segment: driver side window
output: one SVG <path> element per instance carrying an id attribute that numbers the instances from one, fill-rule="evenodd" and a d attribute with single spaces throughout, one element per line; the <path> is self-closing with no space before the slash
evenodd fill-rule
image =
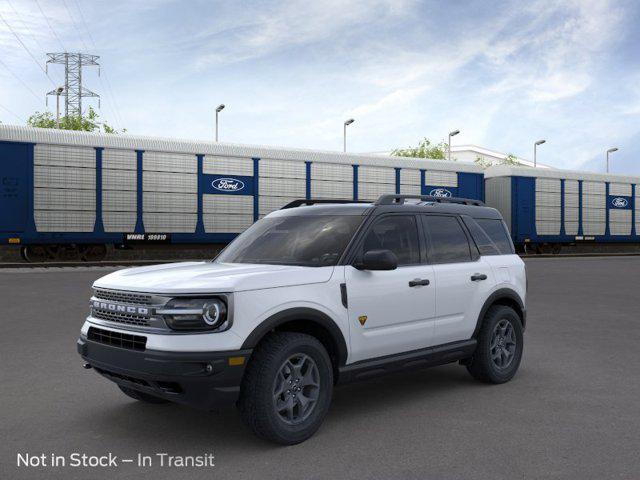
<path id="1" fill-rule="evenodd" d="M 362 252 L 363 254 L 371 250 L 379 250 L 383 249 L 392 251 L 397 257 L 399 266 L 416 264 L 420 263 L 420 255 L 418 233 L 415 216 L 406 216 L 394 215 L 385 217 L 375 223 L 368 232 L 364 240 Z"/>

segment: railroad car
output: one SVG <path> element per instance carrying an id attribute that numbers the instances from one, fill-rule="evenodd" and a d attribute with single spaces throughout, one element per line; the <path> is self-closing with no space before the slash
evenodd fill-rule
<path id="1" fill-rule="evenodd" d="M 508 225 L 515 245 L 525 252 L 548 253 L 559 253 L 564 245 L 574 244 L 635 243 L 640 242 L 640 205 L 635 201 L 640 189 L 640 177 L 634 177 L 553 169 L 539 169 L 510 166 L 495 166 L 485 170 L 486 203 L 500 211 Z"/>
<path id="2" fill-rule="evenodd" d="M 173 244 L 225 244 L 259 218 L 295 199 L 308 198 L 375 200 L 382 194 L 404 193 L 484 199 L 483 171 L 476 165 L 423 159 L 340 153 L 124 135 L 104 134 L 0 125 L 0 243 L 20 246 L 23 259 L 30 261 L 57 260 L 64 256 L 94 261 L 104 258 L 108 245 L 123 247 L 163 242 Z"/>

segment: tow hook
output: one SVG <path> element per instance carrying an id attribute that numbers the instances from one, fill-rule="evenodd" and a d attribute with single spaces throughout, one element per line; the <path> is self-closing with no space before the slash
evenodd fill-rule
<path id="1" fill-rule="evenodd" d="M 84 369 L 92 369 L 92 366 L 88 363 L 84 363 L 83 366 Z"/>

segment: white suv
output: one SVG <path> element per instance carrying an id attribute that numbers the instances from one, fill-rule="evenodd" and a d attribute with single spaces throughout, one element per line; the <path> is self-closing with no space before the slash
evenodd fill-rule
<path id="1" fill-rule="evenodd" d="M 95 282 L 90 314 L 82 329 L 77 349 L 88 367 L 115 382 L 126 395 L 150 403 L 176 402 L 211 410 L 225 402 L 236 401 L 245 422 L 260 437 L 283 444 L 300 443 L 315 433 L 327 413 L 335 384 L 407 368 L 431 366 L 460 361 L 476 379 L 491 383 L 504 383 L 514 376 L 522 358 L 525 319 L 526 277 L 524 263 L 516 254 L 500 213 L 474 200 L 384 195 L 374 203 L 298 200 L 256 222 L 212 261 L 179 263 L 128 269 L 109 274 Z"/>

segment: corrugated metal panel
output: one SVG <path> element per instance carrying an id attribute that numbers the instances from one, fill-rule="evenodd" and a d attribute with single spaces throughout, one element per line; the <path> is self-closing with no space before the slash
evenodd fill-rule
<path id="1" fill-rule="evenodd" d="M 103 190 L 126 191 L 135 191 L 137 188 L 137 174 L 135 170 L 122 170 L 102 169 L 102 183 Z"/>
<path id="2" fill-rule="evenodd" d="M 579 230 L 579 222 L 565 222 L 565 233 L 568 235 L 577 235 Z"/>
<path id="3" fill-rule="evenodd" d="M 632 217 L 632 210 L 623 210 L 609 209 L 609 229 L 611 235 L 631 235 Z M 617 195 L 623 195 L 622 193 Z"/>
<path id="4" fill-rule="evenodd" d="M 197 213 L 197 194 L 145 192 L 143 194 L 143 212 L 161 212 L 184 213 Z"/>
<path id="5" fill-rule="evenodd" d="M 38 188 L 34 188 L 34 204 L 36 209 L 49 210 L 55 210 L 94 211 L 96 206 L 95 197 L 95 191 L 91 190 L 52 189 Z"/>
<path id="6" fill-rule="evenodd" d="M 579 194 L 573 193 L 569 193 L 565 192 L 565 206 L 566 208 L 573 207 L 571 208 L 578 207 L 579 207 Z"/>
<path id="7" fill-rule="evenodd" d="M 541 206 L 553 206 L 559 209 L 561 204 L 561 194 L 554 192 L 536 191 L 535 194 L 536 203 L 536 207 Z"/>
<path id="8" fill-rule="evenodd" d="M 271 212 L 279 209 L 283 206 L 289 203 L 294 200 L 302 198 L 298 196 L 294 197 L 280 197 L 264 196 L 260 196 L 259 201 L 259 215 L 262 216 L 266 215 Z"/>
<path id="9" fill-rule="evenodd" d="M 589 222 L 583 220 L 583 235 L 605 235 L 605 221 L 599 222 Z"/>
<path id="10" fill-rule="evenodd" d="M 311 166 L 311 180 L 325 180 L 353 182 L 353 167 L 350 165 L 333 164 L 319 163 L 313 163 Z"/>
<path id="11" fill-rule="evenodd" d="M 583 184 L 583 194 L 587 194 L 606 195 L 606 185 L 604 182 L 600 182 L 584 181 Z"/>
<path id="12" fill-rule="evenodd" d="M 254 176 L 253 165 L 253 160 L 249 158 L 239 158 L 223 157 L 211 155 L 205 155 L 203 163 L 203 173 L 208 174 L 222 174 L 227 175 L 250 176 Z"/>
<path id="13" fill-rule="evenodd" d="M 34 187 L 39 188 L 83 189 L 90 189 L 95 190 L 95 182 L 96 178 L 95 169 L 91 168 L 64 167 L 54 166 L 42 166 L 36 165 L 34 168 Z"/>
<path id="14" fill-rule="evenodd" d="M 590 222 L 600 222 L 604 223 L 606 219 L 606 209 L 587 209 L 583 208 L 583 221 Z"/>
<path id="15" fill-rule="evenodd" d="M 359 183 L 358 188 L 358 200 L 376 201 L 381 195 L 388 194 L 395 194 L 395 185 L 389 184 L 363 183 Z"/>
<path id="16" fill-rule="evenodd" d="M 203 221 L 206 233 L 240 233 L 253 224 L 253 215 L 241 215 L 219 214 L 205 214 L 203 217 Z"/>
<path id="17" fill-rule="evenodd" d="M 453 172 L 445 172 L 439 171 L 427 170 L 425 173 L 425 184 L 433 186 L 457 187 L 458 185 L 457 173 Z"/>
<path id="18" fill-rule="evenodd" d="M 395 170 L 394 168 L 386 168 L 370 166 L 360 166 L 358 170 L 358 181 L 359 185 L 363 183 L 386 184 L 391 184 L 395 185 L 396 181 Z M 395 193 L 395 188 L 394 191 L 389 193 Z"/>
<path id="19" fill-rule="evenodd" d="M 103 189 L 102 198 L 103 206 L 102 204 L 103 211 L 135 212 L 137 208 L 137 191 L 128 191 L 106 190 Z"/>
<path id="20" fill-rule="evenodd" d="M 94 229 L 96 215 L 94 211 L 51 210 L 35 210 L 34 213 L 36 228 L 38 232 L 92 232 Z"/>
<path id="21" fill-rule="evenodd" d="M 143 170 L 166 172 L 185 173 L 197 173 L 197 157 L 193 155 L 170 153 L 151 151 L 145 151 L 143 154 Z"/>
<path id="22" fill-rule="evenodd" d="M 559 226 L 561 215 L 561 209 L 558 207 L 540 206 L 536 205 L 536 221 L 557 221 Z"/>
<path id="23" fill-rule="evenodd" d="M 34 146 L 34 165 L 69 167 L 86 168 L 95 168 L 96 160 L 96 152 L 94 148 L 86 147 L 80 147 L 40 144 Z"/>
<path id="24" fill-rule="evenodd" d="M 311 197 L 314 198 L 348 199 L 353 199 L 353 183 L 351 182 L 328 181 L 312 180 L 311 183 Z"/>
<path id="25" fill-rule="evenodd" d="M 213 155 L 225 157 L 264 158 L 287 160 L 348 164 L 370 165 L 446 171 L 456 171 L 482 173 L 483 169 L 476 165 L 459 162 L 446 162 L 426 159 L 358 154 L 348 154 L 340 152 L 332 152 L 245 145 L 238 145 L 223 143 L 137 136 L 105 134 L 47 129 L 8 125 L 0 125 L 0 140 L 34 143 L 61 144 L 81 146 L 114 148 L 128 150 L 138 150 Z"/>
<path id="26" fill-rule="evenodd" d="M 103 223 L 105 232 L 120 232 L 125 233 L 134 231 L 136 223 L 136 212 L 103 211 Z"/>
<path id="27" fill-rule="evenodd" d="M 152 233 L 191 233 L 195 232 L 197 220 L 197 214 L 189 214 L 185 213 L 178 215 L 171 213 L 156 213 L 146 212 L 143 216 L 145 231 Z"/>
<path id="28" fill-rule="evenodd" d="M 585 208 L 606 209 L 606 195 L 583 195 L 583 207 Z"/>
<path id="29" fill-rule="evenodd" d="M 565 180 L 565 193 L 579 193 L 579 182 L 576 180 Z"/>
<path id="30" fill-rule="evenodd" d="M 632 188 L 631 184 L 614 183 L 610 183 L 609 189 L 609 193 L 612 195 L 631 196 L 632 192 Z"/>
<path id="31" fill-rule="evenodd" d="M 565 210 L 565 222 L 579 222 L 579 208 L 577 207 L 566 207 Z"/>
<path id="32" fill-rule="evenodd" d="M 537 178 L 535 184 L 536 182 L 536 192 L 550 192 L 561 193 L 561 181 L 558 179 L 541 178 Z"/>
<path id="33" fill-rule="evenodd" d="M 203 210 L 204 214 L 215 213 L 240 214 L 253 215 L 253 196 L 231 195 L 205 194 L 203 197 Z"/>
<path id="34" fill-rule="evenodd" d="M 485 185 L 485 203 L 489 206 L 497 209 L 502 215 L 510 230 L 512 228 L 511 217 L 511 177 L 494 177 L 496 178 L 487 179 Z"/>
<path id="35" fill-rule="evenodd" d="M 413 185 L 401 184 L 400 189 L 400 193 L 408 195 L 421 195 L 422 193 L 422 187 L 419 185 Z"/>
<path id="36" fill-rule="evenodd" d="M 297 161 L 288 161 L 269 159 L 261 159 L 259 163 L 259 174 L 261 179 L 265 177 L 274 178 L 281 178 L 304 179 L 306 178 L 306 164 L 303 162 Z"/>
<path id="37" fill-rule="evenodd" d="M 132 170 L 137 170 L 137 152 L 129 150 L 104 149 L 102 155 L 102 168 L 105 169 Z"/>
<path id="38" fill-rule="evenodd" d="M 536 220 L 536 231 L 538 235 L 558 235 L 560 232 L 560 222 L 550 221 L 540 221 Z"/>
<path id="39" fill-rule="evenodd" d="M 401 185 L 414 185 L 421 186 L 421 177 L 420 170 L 414 169 L 401 169 L 400 175 Z"/>
<path id="40" fill-rule="evenodd" d="M 176 173 L 163 172 L 145 171 L 143 175 L 143 191 L 187 193 L 197 193 L 197 175 Z"/>
<path id="41" fill-rule="evenodd" d="M 302 179 L 272 178 L 263 178 L 261 177 L 259 181 L 259 192 L 260 196 L 271 196 L 288 197 L 305 198 L 306 194 L 306 180 Z"/>
<path id="42" fill-rule="evenodd" d="M 581 171 L 573 171 L 550 168 L 545 169 L 541 168 L 518 167 L 503 165 L 490 167 L 485 170 L 485 178 L 491 178 L 503 176 L 514 176 L 576 180 L 583 180 L 602 183 L 607 181 L 621 183 L 640 183 L 640 177 L 631 177 L 622 175 L 604 174 L 600 174 Z"/>

